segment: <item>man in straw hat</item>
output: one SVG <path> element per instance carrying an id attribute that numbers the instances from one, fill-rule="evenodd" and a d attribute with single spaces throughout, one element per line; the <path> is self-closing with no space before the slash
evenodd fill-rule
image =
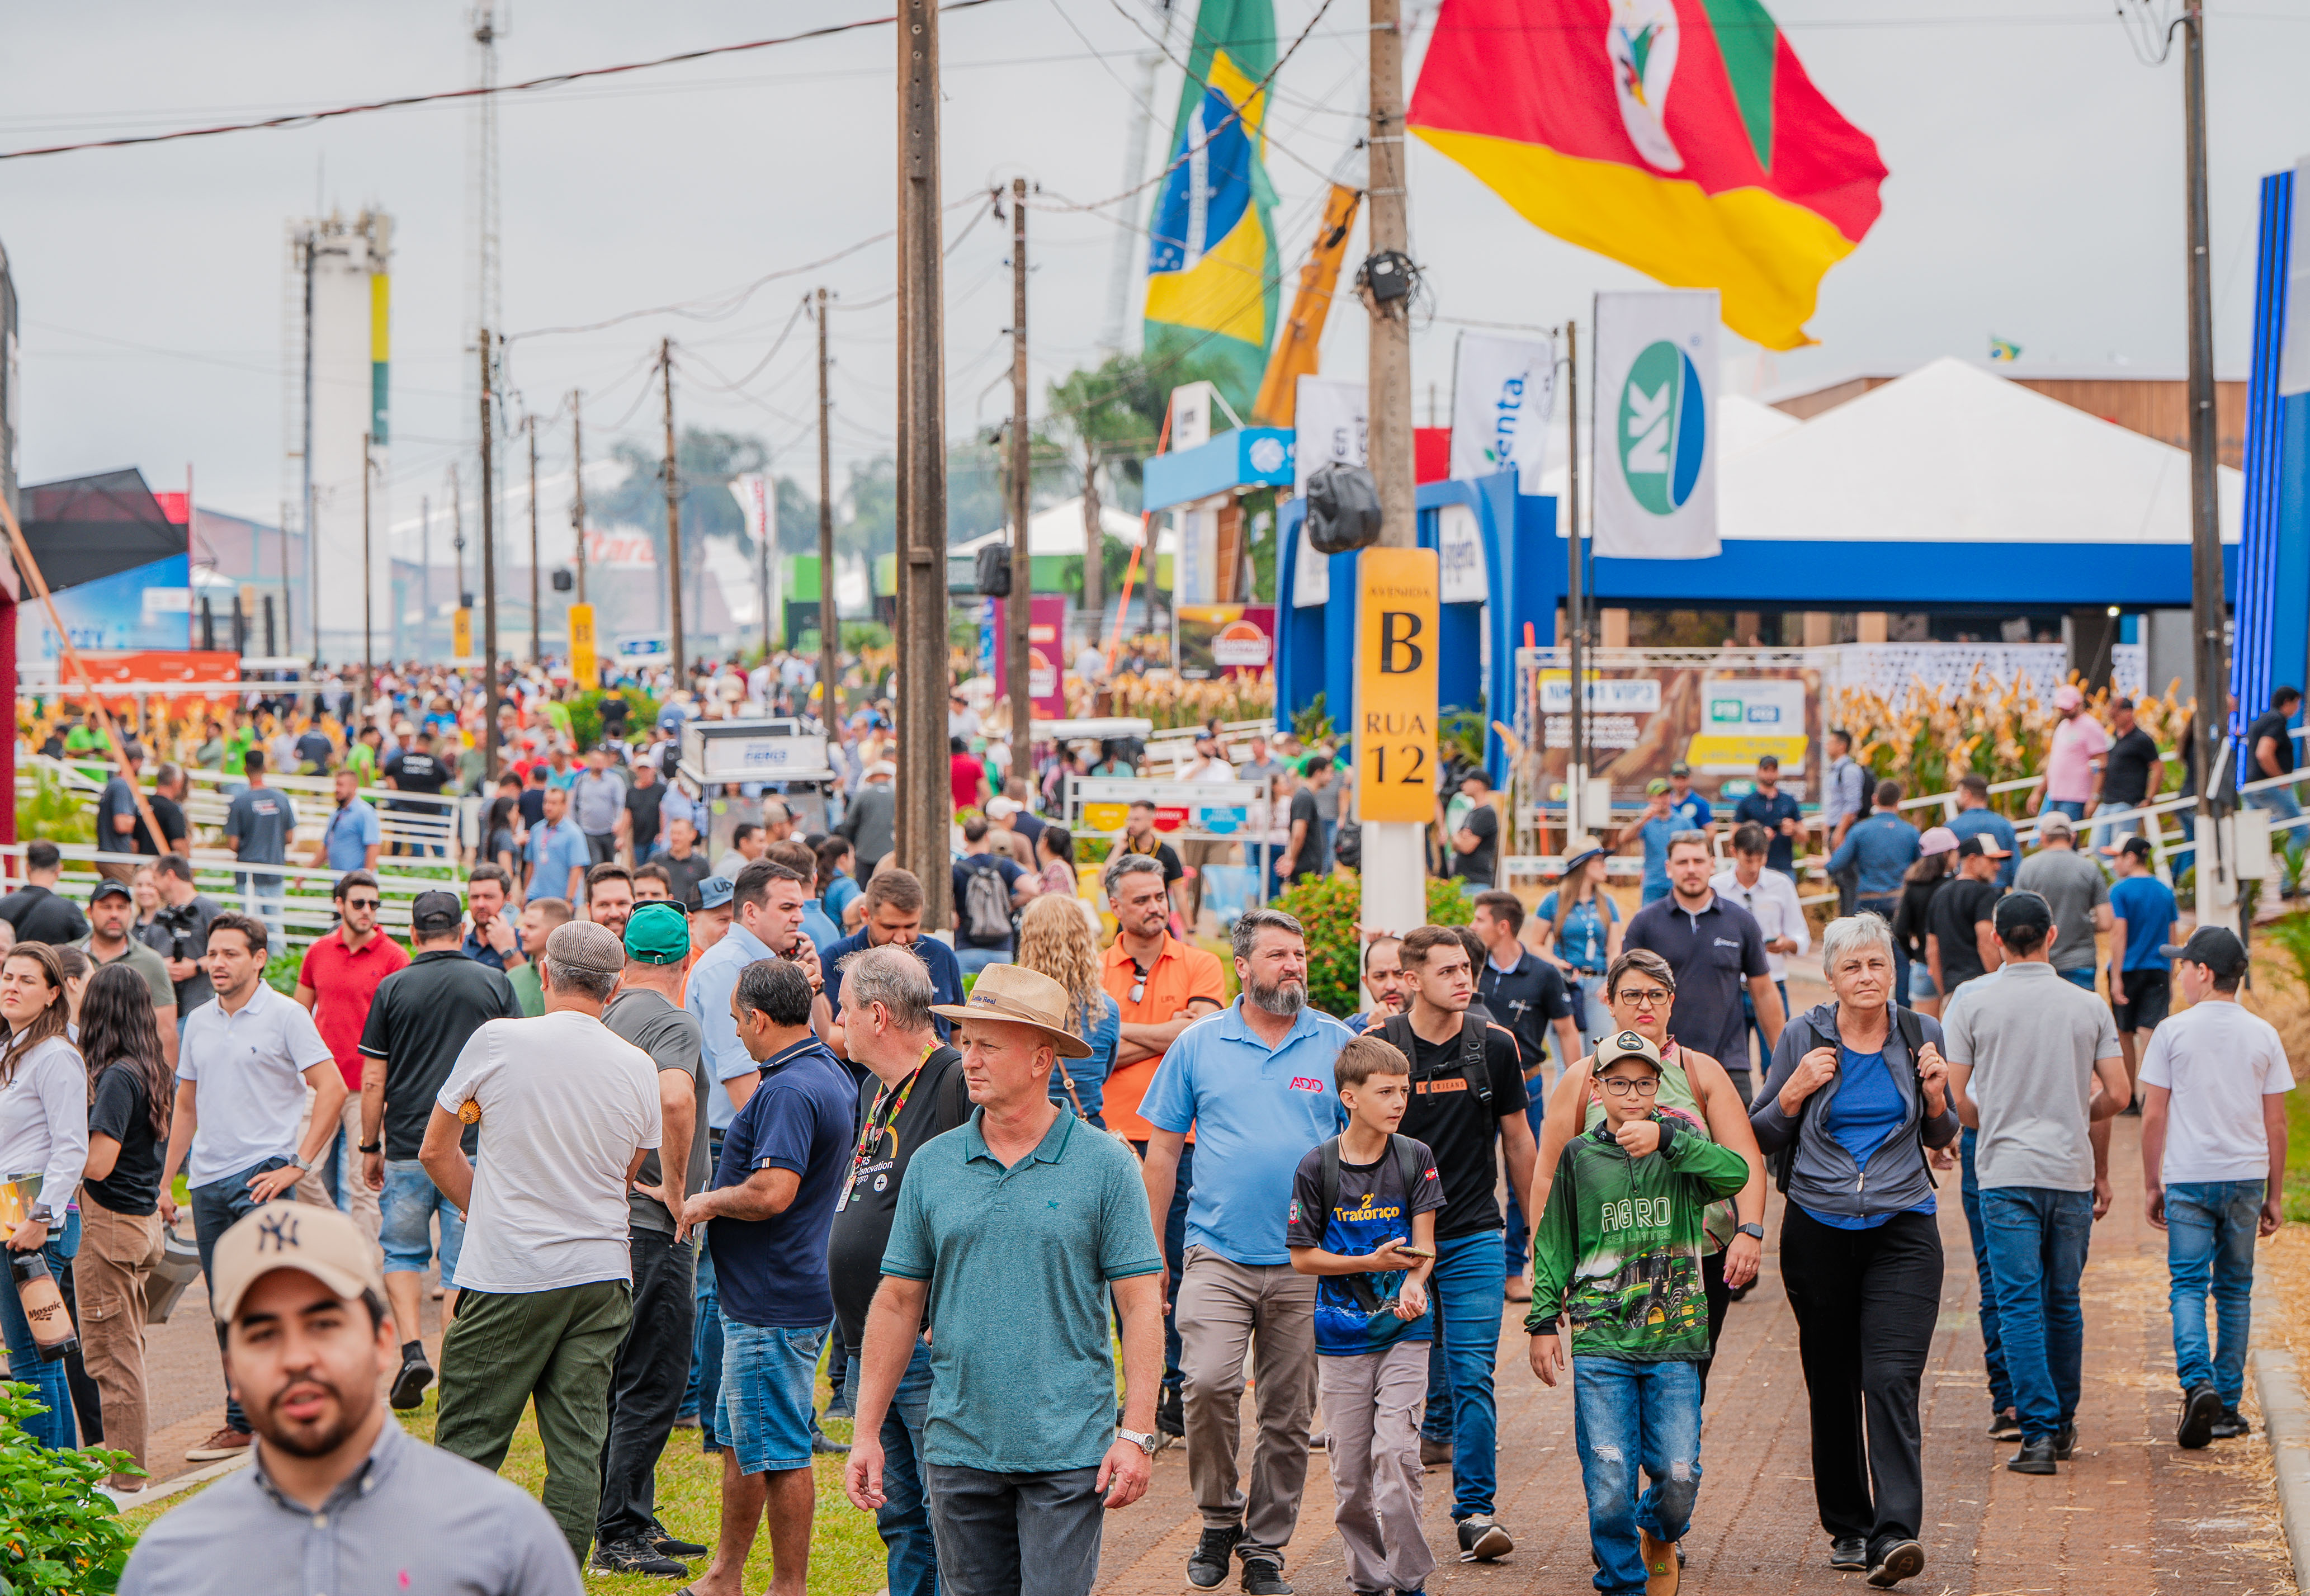
<path id="1" fill-rule="evenodd" d="M 1160 1257 L 1137 1166 L 1128 1150 L 1051 1103 L 1047 1087 L 1056 1057 L 1086 1057 L 1090 1047 L 1066 1028 L 1072 1008 L 1058 982 L 1015 965 L 989 967 L 965 1002 L 931 1010 L 954 1020 L 973 1116 L 958 1132 L 926 1141 L 908 1162 L 864 1337 L 855 1436 L 845 1484 L 855 1505 L 873 1511 L 885 1504 L 882 1423 L 927 1317 L 940 1327 L 930 1350 L 931 1390 L 921 1453 L 942 1586 L 954 1595 L 1082 1596 L 1097 1578 L 1103 1509 L 1128 1506 L 1149 1485 L 1161 1356 Z M 1124 1421 L 1117 1428 L 1107 1314 L 1110 1294 L 1120 1319 L 1125 1378 Z"/>
<path id="2" fill-rule="evenodd" d="M 522 1596 L 577 1596 L 582 1583 L 553 1522 L 525 1492 L 448 1452 L 418 1443 L 388 1417 L 378 1389 L 401 1363 L 375 1248 L 353 1220 L 332 1209 L 276 1201 L 261 1206 L 222 1233 L 213 1252 L 213 1309 L 227 1327 L 227 1377 L 257 1433 L 254 1466 L 221 1479 L 164 1515 L 143 1534 L 119 1584 L 123 1592 L 218 1593 L 307 1589 L 316 1566 L 352 1577 L 347 1589 L 432 1591 L 474 1588 Z"/>

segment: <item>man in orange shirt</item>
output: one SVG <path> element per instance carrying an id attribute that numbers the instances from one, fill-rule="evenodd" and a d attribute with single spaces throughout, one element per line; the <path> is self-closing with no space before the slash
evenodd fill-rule
<path id="1" fill-rule="evenodd" d="M 1102 985 L 1121 1010 L 1121 1031 L 1113 1068 L 1105 1085 L 1104 1118 L 1144 1157 L 1151 1131 L 1138 1107 L 1168 1048 L 1188 1026 L 1225 1008 L 1225 977 L 1218 956 L 1182 942 L 1168 932 L 1171 907 L 1163 865 L 1153 855 L 1120 854 L 1105 872 L 1105 887 L 1119 930 L 1102 963 Z M 1188 1195 L 1192 1189 L 1193 1131 L 1180 1154 L 1175 1193 L 1162 1231 L 1169 1282 L 1174 1288 L 1182 1273 Z M 1179 1342 L 1171 1299 L 1165 1302 L 1165 1371 L 1158 1417 L 1159 1432 L 1172 1437 L 1184 1436 Z"/>

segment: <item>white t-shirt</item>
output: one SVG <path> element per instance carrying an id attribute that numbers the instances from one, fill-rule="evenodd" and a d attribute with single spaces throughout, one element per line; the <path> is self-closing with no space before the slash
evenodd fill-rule
<path id="1" fill-rule="evenodd" d="M 2172 1094 L 2161 1175 L 2165 1184 L 2264 1180 L 2269 1175 L 2269 1152 L 2263 1116 L 2263 1098 L 2294 1089 L 2294 1081 L 2282 1043 L 2273 1027 L 2234 1001 L 2204 1001 L 2161 1022 L 2152 1033 L 2139 1077 L 2142 1085 L 2167 1088 Z"/>
<path id="2" fill-rule="evenodd" d="M 187 1164 L 187 1186 L 197 1187 L 226 1178 L 270 1158 L 294 1156 L 308 1097 L 303 1072 L 317 1064 L 334 1064 L 332 1054 L 306 1009 L 260 981 L 248 1003 L 230 1016 L 214 999 L 200 1005 L 187 1018 L 180 1041 L 178 1078 L 195 1084 L 197 1125 Z"/>
<path id="3" fill-rule="evenodd" d="M 662 1122 L 656 1067 L 645 1052 L 614 1035 L 595 1018 L 565 1009 L 538 1018 L 487 1021 L 468 1040 L 435 1101 L 454 1115 L 470 1099 L 481 1107 L 477 1161 L 456 1283 L 490 1292 L 531 1293 L 609 1279 L 630 1280 L 628 1173 L 637 1150 L 660 1146 Z"/>

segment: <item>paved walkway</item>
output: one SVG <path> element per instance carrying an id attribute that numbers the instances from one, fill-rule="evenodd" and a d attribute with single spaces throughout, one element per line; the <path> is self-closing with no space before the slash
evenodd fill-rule
<path id="1" fill-rule="evenodd" d="M 1941 1218 L 1947 1269 L 1940 1321 L 1924 1385 L 1927 1570 L 1903 1588 L 1933 1596 L 2082 1596 L 2139 1592 L 2291 1592 L 2294 1585 L 2271 1492 L 2269 1452 L 2261 1436 L 2185 1455 L 2171 1444 L 2175 1410 L 2162 1236 L 2141 1218 L 2137 1120 L 2120 1119 L 2113 1157 L 2117 1200 L 2097 1230 L 2084 1287 L 2088 1336 L 2078 1457 L 2053 1479 L 2013 1475 L 2001 1467 L 2012 1444 L 1990 1443 L 1969 1245 L 1951 1176 Z M 1804 1390 L 1776 1264 L 1779 1201 L 1768 1215 L 1767 1266 L 1750 1297 L 1732 1308 L 1713 1375 L 1702 1456 L 1705 1479 L 1688 1548 L 1689 1588 L 1773 1594 L 1865 1591 L 1861 1576 L 1830 1571 L 1813 1504 Z M 1498 1516 L 1519 1540 L 1514 1556 L 1494 1566 L 1445 1564 L 1430 1592 L 1563 1594 L 1589 1589 L 1592 1574 L 1568 1389 L 1544 1389 L 1528 1372 L 1519 1305 L 1511 1305 L 1500 1352 L 1501 1488 Z M 1108 1521 L 1101 1590 L 1122 1596 L 1187 1591 L 1183 1568 L 1200 1529 L 1188 1492 L 1183 1451 L 1161 1453 L 1150 1496 Z M 1330 1596 L 1344 1583 L 1327 1466 L 1317 1453 L 1287 1573 L 1303 1596 Z M 1448 1475 L 1428 1474 L 1428 1536 L 1438 1549 L 1453 1545 Z"/>

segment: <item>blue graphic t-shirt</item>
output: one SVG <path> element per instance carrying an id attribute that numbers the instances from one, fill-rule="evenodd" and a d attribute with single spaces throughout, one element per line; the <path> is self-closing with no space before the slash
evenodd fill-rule
<path id="1" fill-rule="evenodd" d="M 1304 1155 L 1295 1175 L 1286 1244 L 1292 1247 L 1316 1247 L 1350 1257 L 1372 1253 L 1390 1240 L 1410 1241 L 1414 1215 L 1443 1208 L 1446 1199 L 1433 1155 L 1425 1144 L 1413 1140 L 1419 1175 L 1415 1191 L 1407 1194 L 1393 1145 L 1376 1165 L 1341 1164 L 1337 1201 L 1327 1216 L 1323 1214 L 1322 1145 Z M 1432 1340 L 1433 1309 L 1409 1322 L 1397 1318 L 1393 1308 L 1403 1271 L 1319 1276 L 1315 1325 L 1318 1355 L 1353 1356 L 1379 1351 L 1398 1340 Z M 1376 1307 L 1363 1306 L 1354 1288 L 1360 1281 Z"/>

